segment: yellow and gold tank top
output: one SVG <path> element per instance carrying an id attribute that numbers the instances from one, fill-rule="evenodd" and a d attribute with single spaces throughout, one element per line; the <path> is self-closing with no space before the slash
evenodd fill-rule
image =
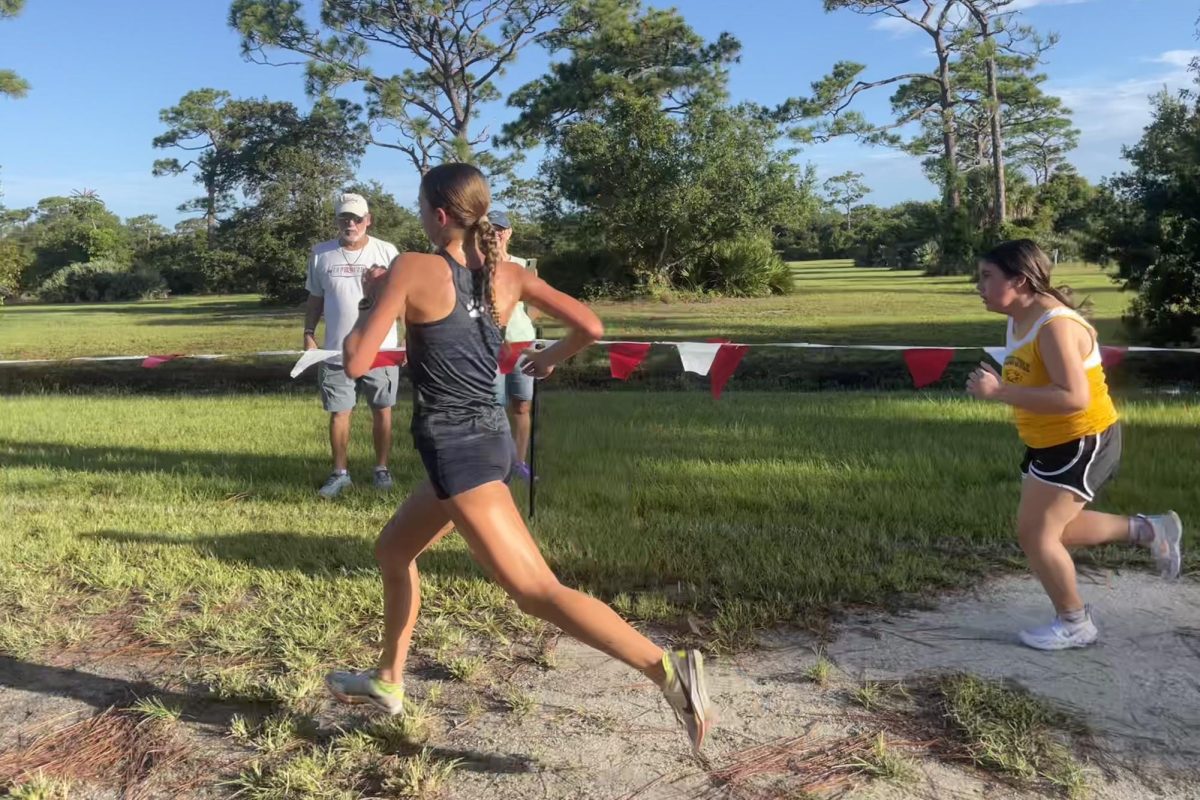
<path id="1" fill-rule="evenodd" d="M 1092 338 L 1092 349 L 1084 360 L 1090 391 L 1090 401 L 1087 409 L 1069 414 L 1041 414 L 1014 407 L 1014 417 L 1020 438 L 1030 448 L 1046 448 L 1102 432 L 1118 421 L 1118 415 L 1109 394 L 1102 363 L 1100 348 L 1095 330 L 1075 310 L 1065 307 L 1057 307 L 1046 312 L 1021 339 L 1015 337 L 1013 319 L 1008 320 L 1006 351 L 1002 373 L 1003 383 L 1024 387 L 1040 387 L 1049 385 L 1051 381 L 1041 357 L 1037 339 L 1043 326 L 1054 319 L 1067 318 L 1087 328 Z"/>

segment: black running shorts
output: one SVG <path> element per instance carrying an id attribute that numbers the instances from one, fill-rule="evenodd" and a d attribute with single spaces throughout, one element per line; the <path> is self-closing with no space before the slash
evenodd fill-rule
<path id="1" fill-rule="evenodd" d="M 1068 490 L 1080 497 L 1087 502 L 1091 502 L 1100 488 L 1117 474 L 1122 450 L 1122 433 L 1120 423 L 1116 423 L 1104 431 L 1047 448 L 1027 448 L 1021 467 L 1022 475 Z"/>

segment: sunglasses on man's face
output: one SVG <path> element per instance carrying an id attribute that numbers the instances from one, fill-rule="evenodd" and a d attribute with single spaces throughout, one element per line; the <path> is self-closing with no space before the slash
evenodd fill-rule
<path id="1" fill-rule="evenodd" d="M 361 224 L 365 218 L 352 214 L 343 214 L 338 217 L 339 222 L 346 223 L 352 223 L 356 225 Z"/>

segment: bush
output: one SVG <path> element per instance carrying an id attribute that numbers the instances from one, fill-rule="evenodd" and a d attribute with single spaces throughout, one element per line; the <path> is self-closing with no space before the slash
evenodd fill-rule
<path id="1" fill-rule="evenodd" d="M 27 266 L 29 260 L 25 254 L 24 249 L 15 242 L 6 240 L 0 240 L 0 299 L 15 295 L 21 290 L 21 277 Z"/>
<path id="2" fill-rule="evenodd" d="M 632 295 L 635 285 L 635 276 L 630 267 L 619 260 L 613 253 L 603 250 L 588 251 L 573 249 L 547 255 L 539 260 L 538 271 L 540 276 L 556 288 L 573 296 L 593 299 L 601 297 L 627 297 Z"/>
<path id="3" fill-rule="evenodd" d="M 309 294 L 306 285 L 308 250 L 300 251 L 283 247 L 269 247 L 267 243 L 260 243 L 249 256 L 256 264 L 263 304 L 292 306 L 305 301 Z"/>
<path id="4" fill-rule="evenodd" d="M 42 302 L 58 303 L 112 301 L 144 299 L 160 299 L 168 296 L 168 290 L 160 275 L 156 271 L 144 268 L 134 271 L 123 265 L 110 260 L 100 259 L 95 261 L 73 264 L 58 271 L 43 283 L 37 293 Z"/>
<path id="5" fill-rule="evenodd" d="M 134 272 L 144 269 L 159 272 L 172 296 L 212 292 L 223 293 L 255 291 L 258 287 L 257 277 L 248 258 L 234 249 L 210 246 L 205 231 L 191 233 L 182 233 L 166 236 L 139 251 L 134 257 Z"/>
<path id="6" fill-rule="evenodd" d="M 918 267 L 928 271 L 936 268 L 941 261 L 941 252 L 939 244 L 936 240 L 931 240 L 926 242 L 916 249 L 914 255 L 914 259 Z"/>
<path id="7" fill-rule="evenodd" d="M 793 290 L 792 273 L 787 265 L 775 250 L 772 240 L 765 235 L 742 238 L 716 245 L 713 249 L 710 261 L 702 267 L 701 278 L 704 287 L 725 295 L 741 297 L 760 297 L 772 294 L 787 294 Z"/>

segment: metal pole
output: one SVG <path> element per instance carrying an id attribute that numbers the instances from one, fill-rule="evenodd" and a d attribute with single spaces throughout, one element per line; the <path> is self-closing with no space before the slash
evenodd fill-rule
<path id="1" fill-rule="evenodd" d="M 536 512 L 536 491 L 537 475 L 536 446 L 538 422 L 539 397 L 538 385 L 541 381 L 534 379 L 531 403 L 531 424 L 529 448 L 529 465 L 530 473 L 528 503 L 530 519 L 534 519 Z M 541 327 L 535 327 L 536 338 L 541 339 Z"/>
<path id="2" fill-rule="evenodd" d="M 531 424 L 529 450 L 529 465 L 530 473 L 528 503 L 530 520 L 534 518 L 536 511 L 536 485 L 537 479 L 536 456 L 536 437 L 538 422 L 538 385 L 539 381 L 534 379 L 531 403 Z M 525 267 L 537 276 L 537 259 L 528 259 Z M 542 331 L 540 326 L 535 326 L 535 336 L 539 341 L 542 337 Z"/>

